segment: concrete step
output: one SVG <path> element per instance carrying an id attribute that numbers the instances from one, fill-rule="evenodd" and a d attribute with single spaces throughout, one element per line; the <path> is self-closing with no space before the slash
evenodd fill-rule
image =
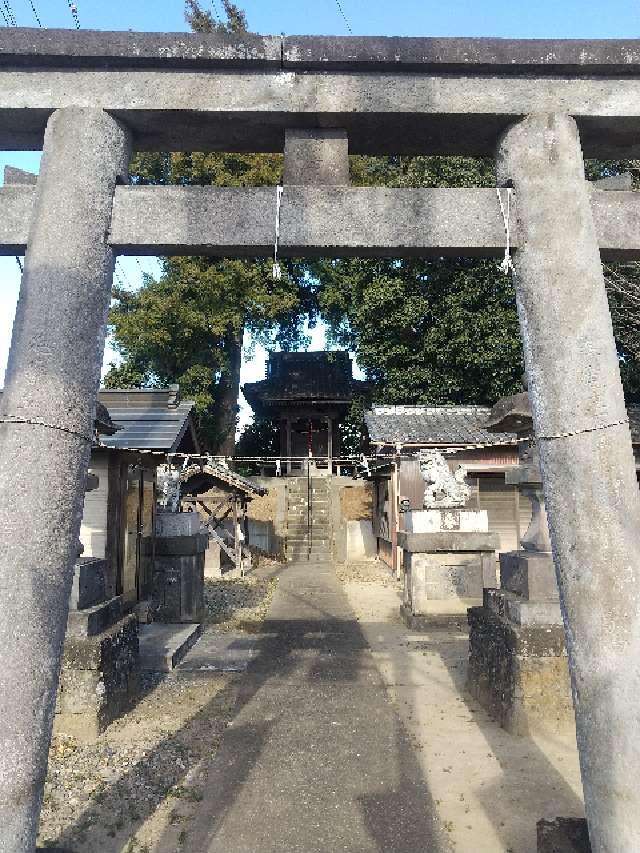
<path id="1" fill-rule="evenodd" d="M 201 636 L 204 630 L 204 624 L 168 624 L 156 622 L 139 626 L 140 668 L 146 670 L 168 672 L 176 667 Z"/>

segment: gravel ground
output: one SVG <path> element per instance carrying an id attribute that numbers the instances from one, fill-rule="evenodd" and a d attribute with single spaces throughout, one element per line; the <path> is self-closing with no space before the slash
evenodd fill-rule
<path id="1" fill-rule="evenodd" d="M 140 694 L 134 709 L 112 724 L 93 744 L 83 744 L 70 737 L 58 736 L 52 741 L 39 838 L 40 846 L 59 846 L 77 853 L 149 853 L 168 824 L 181 824 L 179 850 L 188 850 L 188 817 L 202 797 L 203 764 L 216 750 L 225 729 L 234 715 L 237 687 L 242 674 L 213 674 L 209 677 L 178 678 L 148 672 L 142 676 Z M 260 574 L 274 574 L 277 564 L 261 558 L 260 571 L 241 580 L 206 582 L 207 631 L 258 631 L 270 603 L 277 581 L 270 577 L 265 580 Z"/>
<path id="2" fill-rule="evenodd" d="M 341 583 L 346 584 L 357 584 L 362 583 L 379 585 L 385 587 L 401 588 L 401 584 L 396 580 L 388 566 L 379 560 L 374 560 L 367 562 L 342 564 L 336 566 L 336 574 Z"/>

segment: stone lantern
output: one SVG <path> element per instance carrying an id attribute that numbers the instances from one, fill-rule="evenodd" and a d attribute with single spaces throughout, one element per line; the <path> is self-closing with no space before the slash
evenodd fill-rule
<path id="1" fill-rule="evenodd" d="M 485 588 L 483 606 L 469 609 L 469 663 L 467 685 L 470 692 L 512 734 L 525 734 L 540 727 L 558 729 L 573 723 L 573 710 L 562 616 L 549 536 L 538 455 L 527 391 L 498 400 L 484 427 L 494 433 L 515 433 L 518 440 L 519 466 L 505 475 L 506 482 L 518 486 L 521 495 L 531 500 L 532 512 L 531 522 L 520 543 L 520 550 L 500 554 L 500 588 Z"/>

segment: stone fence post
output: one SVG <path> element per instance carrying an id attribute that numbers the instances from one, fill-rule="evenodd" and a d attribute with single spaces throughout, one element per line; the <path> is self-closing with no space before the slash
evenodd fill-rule
<path id="1" fill-rule="evenodd" d="M 93 417 L 103 354 L 114 261 L 108 238 L 116 179 L 126 177 L 130 145 L 129 132 L 103 110 L 72 108 L 57 111 L 49 119 L 8 365 L 0 419 L 0 648 L 0 849 L 3 853 L 31 853 L 35 847 L 73 570 L 78 554 L 78 539 L 91 441 Z"/>
<path id="2" fill-rule="evenodd" d="M 536 436 L 538 441 L 553 552 L 561 600 L 573 688 L 578 743 L 588 823 L 594 853 L 631 853 L 640 849 L 640 789 L 636 781 L 640 760 L 638 697 L 640 693 L 640 499 L 616 351 L 578 132 L 574 120 L 563 114 L 535 114 L 509 128 L 498 147 L 498 184 L 515 188 L 521 244 L 515 260 L 515 283 Z"/>

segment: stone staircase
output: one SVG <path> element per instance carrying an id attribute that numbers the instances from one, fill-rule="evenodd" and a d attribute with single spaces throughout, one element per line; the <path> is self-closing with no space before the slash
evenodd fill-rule
<path id="1" fill-rule="evenodd" d="M 329 510 L 329 479 L 325 477 L 313 477 L 309 483 L 306 477 L 289 478 L 287 485 L 287 559 L 291 561 L 310 560 L 316 562 L 331 562 L 331 522 Z"/>

